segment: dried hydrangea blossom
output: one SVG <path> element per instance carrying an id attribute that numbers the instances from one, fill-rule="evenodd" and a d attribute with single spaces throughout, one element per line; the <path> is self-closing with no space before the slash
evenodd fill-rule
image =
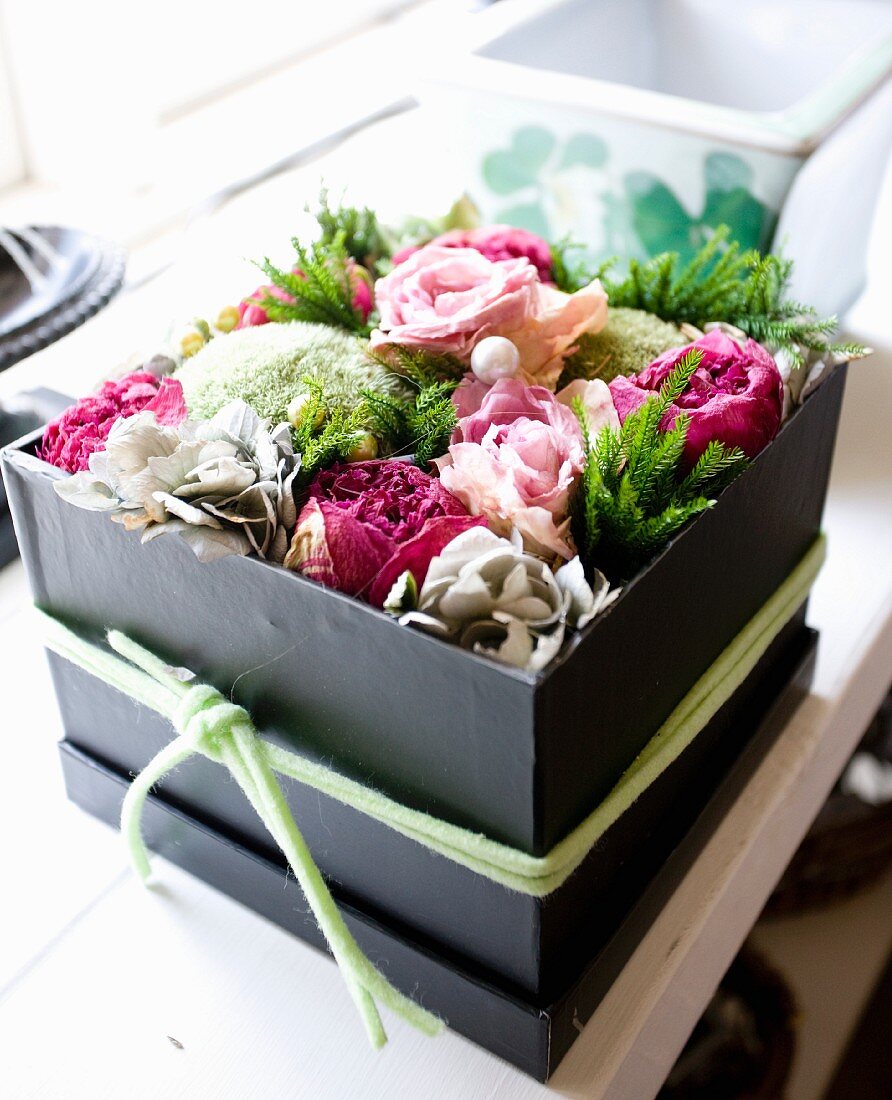
<path id="1" fill-rule="evenodd" d="M 206 423 L 185 422 L 174 428 L 161 425 L 152 414 L 143 412 L 117 422 L 110 432 L 105 449 L 90 456 L 89 470 L 53 484 L 56 492 L 66 501 L 88 510 L 105 511 L 129 529 L 142 529 L 143 543 L 170 532 L 182 535 L 200 561 L 211 561 L 229 554 L 253 553 L 281 563 L 288 548 L 288 532 L 296 522 L 293 482 L 300 465 L 292 450 L 288 425 L 280 425 L 270 434 L 267 423 L 242 402 L 232 402 Z"/>
<path id="2" fill-rule="evenodd" d="M 406 603 L 413 600 L 413 583 L 405 574 L 395 585 L 385 607 L 394 612 L 404 611 L 399 622 L 456 642 L 475 652 L 528 671 L 540 671 L 560 650 L 567 626 L 578 629 L 590 622 L 618 593 L 610 593 L 608 580 L 596 571 L 593 588 L 587 582 L 578 556 L 553 573 L 546 563 L 523 550 L 521 537 L 515 532 L 509 541 L 484 528 L 474 528 L 459 535 L 431 562 L 415 608 L 405 611 Z"/>

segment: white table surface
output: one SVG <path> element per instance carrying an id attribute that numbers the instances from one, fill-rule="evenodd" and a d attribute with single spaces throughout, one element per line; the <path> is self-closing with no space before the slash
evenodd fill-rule
<path id="1" fill-rule="evenodd" d="M 65 801 L 55 745 L 61 730 L 39 641 L 28 612 L 28 595 L 20 563 L 0 571 L 0 660 L 6 753 L 0 773 L 0 825 L 4 878 L 0 955 L 0 1095 L 13 1097 L 246 1098 L 526 1098 L 557 1095 L 645 1100 L 655 1092 L 889 685 L 892 670 L 892 354 L 887 350 L 851 370 L 826 516 L 830 556 L 813 592 L 810 619 L 822 632 L 815 686 L 629 963 L 547 1088 L 453 1034 L 426 1040 L 395 1019 L 386 1020 L 392 1042 L 373 1055 L 333 962 L 170 864 L 157 861 L 158 888 L 146 891 L 130 873 L 119 836 Z M 196 291 L 196 271 L 207 294 L 232 276 L 214 263 L 222 244 L 264 237 L 251 253 L 267 247 L 270 209 L 282 210 L 285 181 L 267 190 L 263 208 L 242 202 L 192 235 L 190 256 L 172 274 L 118 301 L 82 330 L 0 378 L 0 396 L 37 383 L 80 391 Z M 891 329 L 881 304 L 892 278 L 882 271 L 854 316 L 861 331 L 877 344 Z"/>

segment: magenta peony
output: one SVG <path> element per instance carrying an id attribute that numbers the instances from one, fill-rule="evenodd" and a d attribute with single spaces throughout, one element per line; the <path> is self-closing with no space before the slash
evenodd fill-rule
<path id="1" fill-rule="evenodd" d="M 523 379 L 553 389 L 562 368 L 563 361 L 582 331 L 598 331 L 607 321 L 607 298 L 597 280 L 571 296 L 541 282 L 536 267 L 526 258 L 491 261 L 474 249 L 429 245 L 417 251 L 375 285 L 375 297 L 380 315 L 379 327 L 371 335 L 372 346 L 377 348 L 391 344 L 415 346 L 451 354 L 468 361 L 475 344 L 487 336 L 505 336 L 518 348 Z"/>
<path id="2" fill-rule="evenodd" d="M 491 261 L 521 258 L 527 258 L 536 268 L 541 281 L 550 282 L 553 275 L 553 262 L 551 248 L 544 239 L 526 230 L 506 225 L 496 224 L 468 230 L 458 229 L 447 231 L 427 243 L 443 247 L 475 249 Z M 399 265 L 420 249 L 422 245 L 411 245 L 400 250 L 391 258 L 395 267 Z"/>
<path id="3" fill-rule="evenodd" d="M 458 533 L 485 522 L 469 515 L 465 507 L 434 478 L 409 463 L 391 460 L 374 460 L 334 466 L 318 474 L 310 487 L 310 497 L 300 513 L 285 565 L 320 583 L 382 607 L 395 581 L 405 570 L 411 572 L 420 588 L 430 563 Z"/>
<path id="4" fill-rule="evenodd" d="M 544 557 L 572 557 L 574 552 L 569 537 L 569 515 L 571 495 L 584 464 L 581 431 L 574 412 L 542 386 L 529 387 L 516 379 L 500 379 L 485 393 L 476 412 L 461 418 L 445 458 L 436 460 L 444 486 L 459 499 L 472 514 L 484 516 L 493 532 L 507 536 L 515 526 L 521 533 L 526 550 Z"/>
<path id="5" fill-rule="evenodd" d="M 729 447 L 738 447 L 752 459 L 776 435 L 781 422 L 783 403 L 783 383 L 774 358 L 760 345 L 749 338 L 743 348 L 718 328 L 686 347 L 671 349 L 636 376 L 615 378 L 609 385 L 621 422 L 659 389 L 670 372 L 691 348 L 701 349 L 703 357 L 686 390 L 674 403 L 661 422 L 661 428 L 671 427 L 681 412 L 690 417 L 683 459 L 686 468 L 691 468 L 711 440 L 717 440 Z"/>
<path id="6" fill-rule="evenodd" d="M 257 288 L 252 294 L 241 301 L 238 307 L 239 320 L 236 327 L 240 329 L 266 324 L 271 320 L 262 304 L 265 297 L 270 296 L 288 304 L 294 303 L 294 298 L 287 291 L 273 284 L 266 284 Z M 367 320 L 373 308 L 373 298 L 371 277 L 366 269 L 349 259 L 348 268 L 351 288 L 353 292 L 352 306 L 361 314 L 363 321 Z M 302 275 L 300 268 L 295 267 L 292 274 Z"/>
<path id="7" fill-rule="evenodd" d="M 159 423 L 173 427 L 186 419 L 187 411 L 180 382 L 170 378 L 160 380 L 148 372 L 134 372 L 118 380 L 104 383 L 98 392 L 84 397 L 48 425 L 38 452 L 43 460 L 71 473 L 87 470 L 89 457 L 93 452 L 103 450 L 111 428 L 120 419 L 142 411 L 154 412 Z"/>

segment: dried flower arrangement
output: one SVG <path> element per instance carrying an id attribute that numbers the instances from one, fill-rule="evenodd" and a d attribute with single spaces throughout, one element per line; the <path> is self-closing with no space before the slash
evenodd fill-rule
<path id="1" fill-rule="evenodd" d="M 401 233 L 388 228 L 368 208 L 332 207 L 323 193 L 316 241 L 295 241 L 292 265 L 259 264 L 270 282 L 181 334 L 178 344 L 79 402 L 48 426 L 39 455 L 73 476 L 55 482 L 56 491 L 74 506 L 106 512 L 148 542 L 166 531 L 181 534 L 203 562 L 228 554 L 254 554 L 376 606 L 401 622 L 513 666 L 538 672 L 559 652 L 566 630 L 584 627 L 682 526 L 714 503 L 722 490 L 769 442 L 829 362 L 862 354 L 864 349 L 829 342 L 835 323 L 786 298 L 791 265 L 776 256 L 741 251 L 721 230 L 686 267 L 671 253 L 628 268 L 620 279 L 567 259 L 572 248 L 508 226 L 479 226 L 466 198 L 437 227 L 417 220 Z"/>

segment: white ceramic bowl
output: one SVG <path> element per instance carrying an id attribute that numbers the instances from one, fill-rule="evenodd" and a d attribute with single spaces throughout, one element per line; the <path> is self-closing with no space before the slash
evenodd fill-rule
<path id="1" fill-rule="evenodd" d="M 859 292 L 874 203 L 892 140 L 892 6 L 884 0 L 538 0 L 505 0 L 424 50 L 420 97 L 437 119 L 432 126 L 441 159 L 458 160 L 487 219 L 512 222 L 554 238 L 567 234 L 586 244 L 593 258 L 652 255 L 673 248 L 690 255 L 723 221 L 746 246 L 782 245 L 797 262 L 795 293 L 826 311 L 843 310 Z"/>

